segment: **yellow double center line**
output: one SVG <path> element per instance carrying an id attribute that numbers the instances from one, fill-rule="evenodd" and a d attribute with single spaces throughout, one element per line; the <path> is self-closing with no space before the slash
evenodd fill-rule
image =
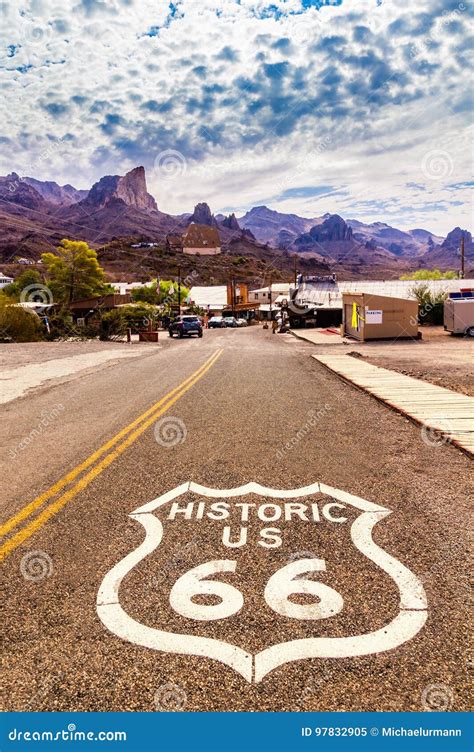
<path id="1" fill-rule="evenodd" d="M 15 534 L 0 545 L 0 562 L 39 529 L 66 504 L 85 488 L 133 443 L 151 425 L 201 379 L 220 357 L 223 351 L 219 349 L 196 371 L 98 449 L 83 462 L 0 526 L 0 537 L 2 538 L 26 521 L 24 525 Z M 95 465 L 71 487 L 57 498 L 57 494 L 72 483 L 82 472 Z M 33 515 L 51 500 L 38 515 Z"/>

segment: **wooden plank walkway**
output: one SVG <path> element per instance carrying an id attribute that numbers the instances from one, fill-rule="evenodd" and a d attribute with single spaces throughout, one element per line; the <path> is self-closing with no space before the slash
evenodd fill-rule
<path id="1" fill-rule="evenodd" d="M 350 383 L 368 392 L 382 402 L 418 423 L 427 427 L 427 441 L 435 443 L 438 433 L 470 455 L 474 457 L 474 398 L 454 392 L 446 388 L 435 385 L 383 368 L 373 365 L 347 355 L 312 355 L 313 358 Z"/>

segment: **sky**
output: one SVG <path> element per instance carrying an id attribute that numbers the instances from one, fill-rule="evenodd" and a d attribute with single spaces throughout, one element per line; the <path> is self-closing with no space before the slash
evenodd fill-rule
<path id="1" fill-rule="evenodd" d="M 243 213 L 256 204 L 313 218 L 329 212 L 367 222 L 383 221 L 403 229 L 424 228 L 443 236 L 456 225 L 472 230 L 472 145 L 473 141 L 472 34 L 473 2 L 444 0 L 178 0 L 19 0 L 0 3 L 3 25 L 0 65 L 5 110 L 2 114 L 0 171 L 87 188 L 104 174 L 123 174 L 139 164 L 146 168 L 148 187 L 162 211 L 175 214 L 190 211 L 198 201 L 207 201 L 214 211 Z"/>

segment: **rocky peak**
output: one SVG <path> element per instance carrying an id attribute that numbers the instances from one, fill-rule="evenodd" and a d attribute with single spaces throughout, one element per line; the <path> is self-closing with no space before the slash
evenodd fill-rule
<path id="1" fill-rule="evenodd" d="M 466 250 L 471 248 L 472 244 L 472 236 L 470 232 L 466 230 L 461 229 L 459 226 L 450 231 L 443 242 L 441 247 L 456 250 L 460 248 L 461 242 L 462 237 L 464 237 L 465 247 Z"/>
<path id="2" fill-rule="evenodd" d="M 321 242 L 332 241 L 345 241 L 352 240 L 353 235 L 351 227 L 340 216 L 335 214 L 336 215 L 330 215 L 320 224 L 316 225 L 310 229 L 309 234 L 313 241 L 321 243 Z"/>
<path id="3" fill-rule="evenodd" d="M 40 193 L 31 186 L 21 180 L 17 173 L 13 172 L 4 177 L 0 177 L 0 198 L 7 203 L 17 204 L 25 208 L 46 211 L 48 206 Z"/>
<path id="4" fill-rule="evenodd" d="M 42 195 L 44 199 L 53 204 L 67 206 L 78 202 L 87 196 L 88 191 L 78 190 L 71 185 L 67 184 L 62 186 L 53 181 L 42 181 L 29 177 L 23 177 L 21 180 L 31 186 Z"/>
<path id="5" fill-rule="evenodd" d="M 97 208 L 102 208 L 110 204 L 111 202 L 119 200 L 128 206 L 145 211 L 157 211 L 157 205 L 155 200 L 147 191 L 145 172 L 144 167 L 136 167 L 124 176 L 104 176 L 96 183 L 92 187 L 84 201 L 85 204 L 94 206 Z"/>
<path id="6" fill-rule="evenodd" d="M 194 212 L 189 219 L 189 223 L 193 222 L 193 223 L 202 225 L 211 226 L 216 226 L 217 222 L 211 212 L 210 208 L 207 203 L 203 202 L 197 204 L 194 208 Z"/>
<path id="7" fill-rule="evenodd" d="M 235 213 L 232 213 L 221 221 L 222 226 L 232 230 L 239 231 L 240 231 L 240 227 L 235 215 Z"/>

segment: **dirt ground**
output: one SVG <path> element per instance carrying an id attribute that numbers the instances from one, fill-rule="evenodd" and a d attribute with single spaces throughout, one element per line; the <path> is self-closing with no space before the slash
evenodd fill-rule
<path id="1" fill-rule="evenodd" d="M 349 345 L 348 350 L 363 356 L 370 363 L 439 385 L 470 396 L 474 396 L 474 338 L 450 335 L 441 327 L 421 327 L 422 337 L 421 341 L 377 342 Z"/>

